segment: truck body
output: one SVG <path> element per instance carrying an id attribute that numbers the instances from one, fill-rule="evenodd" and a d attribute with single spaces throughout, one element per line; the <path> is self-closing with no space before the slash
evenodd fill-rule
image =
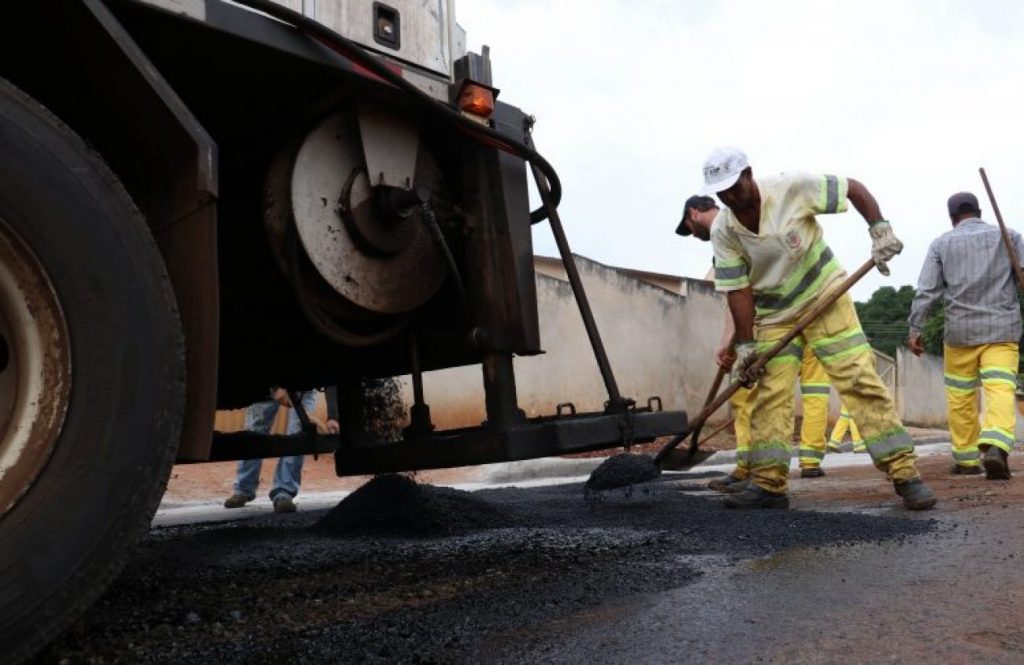
<path id="1" fill-rule="evenodd" d="M 596 414 L 560 413 L 528 420 L 517 405 L 512 357 L 541 353 L 530 226 L 544 216 L 528 208 L 532 117 L 497 97 L 487 53 L 468 53 L 452 0 L 279 0 L 47 0 L 5 3 L 0 12 L 0 454 L 0 650 L 26 659 L 78 616 L 114 576 L 153 516 L 172 464 L 333 451 L 339 474 L 374 473 L 529 458 L 647 440 L 683 429 L 686 417 L 619 397 L 610 376 L 608 409 Z M 281 437 L 213 432 L 215 409 L 240 407 L 264 397 L 272 384 L 298 389 L 331 386 L 329 407 L 342 423 L 342 434 Z M 421 384 L 424 371 L 479 363 L 488 422 L 463 430 L 435 432 Z M 416 395 L 403 430 L 385 445 L 374 438 L 368 384 L 410 374 Z"/>

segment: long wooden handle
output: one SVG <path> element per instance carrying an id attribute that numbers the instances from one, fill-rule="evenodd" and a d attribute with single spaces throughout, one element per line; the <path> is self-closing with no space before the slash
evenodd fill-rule
<path id="1" fill-rule="evenodd" d="M 706 397 L 704 404 L 705 407 L 712 403 L 717 394 L 728 371 L 723 366 L 719 366 L 713 383 Z M 691 448 L 699 445 L 698 441 L 703 423 L 700 426 L 693 428 L 690 445 Z"/>
<path id="2" fill-rule="evenodd" d="M 764 368 L 768 361 L 777 355 L 784 349 L 824 312 L 875 266 L 873 259 L 869 259 L 853 274 L 802 317 L 798 321 L 791 330 L 764 353 L 760 354 L 748 370 L 750 374 L 754 375 Z M 670 452 L 676 448 L 693 430 L 702 427 L 707 418 L 720 408 L 743 385 L 739 382 L 732 382 L 711 404 L 706 406 L 695 419 L 688 424 L 688 429 L 667 442 L 653 459 L 656 464 L 660 464 Z M 696 446 L 690 446 L 689 455 L 696 454 Z"/>
<path id="3" fill-rule="evenodd" d="M 979 171 L 999 226 L 1000 228 L 1003 243 L 1014 271 L 1019 289 L 1024 291 L 1024 274 L 1018 257 L 1000 212 L 984 168 L 982 166 Z"/>

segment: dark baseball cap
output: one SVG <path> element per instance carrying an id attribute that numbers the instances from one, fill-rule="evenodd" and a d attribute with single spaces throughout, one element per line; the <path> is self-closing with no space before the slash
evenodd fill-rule
<path id="1" fill-rule="evenodd" d="M 686 224 L 686 219 L 687 211 L 691 208 L 696 208 L 701 211 L 705 211 L 719 206 L 711 196 L 695 195 L 688 198 L 684 204 L 682 217 L 676 229 L 677 234 L 683 236 L 689 236 L 692 232 Z"/>
<path id="2" fill-rule="evenodd" d="M 971 192 L 960 192 L 950 196 L 947 202 L 947 206 L 948 212 L 951 217 L 966 212 L 973 212 L 980 213 L 980 208 L 977 198 Z"/>

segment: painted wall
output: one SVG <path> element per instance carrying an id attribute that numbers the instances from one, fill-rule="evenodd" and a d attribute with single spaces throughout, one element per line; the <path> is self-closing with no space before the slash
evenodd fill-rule
<path id="1" fill-rule="evenodd" d="M 946 428 L 948 424 L 942 357 L 926 354 L 919 358 L 904 348 L 900 348 L 897 355 L 898 369 L 898 402 L 901 417 L 905 424 L 912 425 Z M 1017 402 L 1018 417 L 1016 422 L 1015 433 L 1018 440 L 1024 439 L 1024 419 L 1019 416 L 1023 403 Z M 979 391 L 979 414 L 984 407 L 982 391 Z"/>
<path id="2" fill-rule="evenodd" d="M 931 427 L 946 427 L 947 423 L 942 357 L 926 354 L 918 358 L 907 349 L 902 347 L 897 350 L 897 401 L 902 421 L 908 425 Z"/>
<path id="3" fill-rule="evenodd" d="M 688 278 L 660 279 L 664 275 L 612 268 L 577 255 L 576 262 L 621 393 L 645 405 L 648 397 L 660 396 L 665 410 L 685 409 L 692 417 L 700 411 L 717 369 L 714 360 L 726 316 L 725 296 L 716 292 L 712 282 Z M 579 411 L 601 411 L 607 395 L 564 269 L 556 259 L 537 257 L 537 287 L 541 340 L 545 355 L 514 359 L 520 408 L 529 416 L 554 415 L 557 403 L 572 402 Z M 478 425 L 484 418 L 482 379 L 479 365 L 427 373 L 424 378 L 425 394 L 435 425 L 440 429 Z M 830 421 L 835 422 L 841 406 L 835 392 L 830 400 Z M 712 416 L 711 423 L 722 422 L 731 415 L 727 405 Z M 802 415 L 798 382 L 794 386 L 795 416 Z M 411 404 L 411 388 L 407 378 L 403 378 L 403 400 Z M 879 360 L 880 373 L 887 359 Z"/>
<path id="4" fill-rule="evenodd" d="M 622 395 L 644 404 L 649 396 L 659 395 L 666 410 L 685 409 L 693 416 L 698 413 L 716 372 L 714 357 L 726 316 L 725 297 L 715 292 L 712 282 L 685 278 L 671 291 L 644 281 L 636 272 L 608 267 L 583 257 L 575 258 Z M 514 359 L 520 407 L 531 417 L 554 414 L 558 403 L 571 401 L 579 411 L 600 411 L 607 396 L 570 287 L 557 265 L 538 265 L 537 286 L 541 340 L 545 355 Z M 900 349 L 895 360 L 879 354 L 876 366 L 896 400 L 900 416 L 906 425 L 943 428 L 947 427 L 945 396 L 941 356 L 914 357 L 907 349 Z M 440 429 L 478 425 L 485 419 L 481 367 L 473 366 L 427 373 L 424 380 L 426 397 L 436 426 Z M 838 417 L 840 405 L 834 390 L 830 403 L 830 422 Z M 411 388 L 407 377 L 402 378 L 403 400 L 411 404 Z M 795 415 L 801 415 L 798 384 L 794 386 Z M 711 421 L 720 423 L 730 415 L 726 406 Z M 1018 418 L 1017 436 L 1024 439 L 1024 419 Z"/>
<path id="5" fill-rule="evenodd" d="M 688 295 L 684 297 L 588 259 L 579 256 L 575 259 L 621 394 L 645 405 L 649 396 L 660 396 L 665 410 L 685 409 L 694 414 L 699 411 L 716 370 L 714 355 L 724 323 L 725 309 L 724 298 L 714 292 L 712 283 L 688 279 Z M 553 415 L 559 402 L 572 402 L 579 411 L 602 411 L 607 394 L 568 281 L 538 273 L 537 286 L 541 341 L 546 354 L 514 359 L 520 407 L 530 416 Z M 436 426 L 443 428 L 480 424 L 484 417 L 481 368 L 474 366 L 427 373 L 424 380 L 425 394 Z M 411 392 L 405 380 L 405 400 L 411 402 Z M 727 409 L 721 410 L 718 418 L 727 418 Z"/>

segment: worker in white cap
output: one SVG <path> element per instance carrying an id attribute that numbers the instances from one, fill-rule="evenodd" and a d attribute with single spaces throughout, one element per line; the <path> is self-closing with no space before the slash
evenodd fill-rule
<path id="1" fill-rule="evenodd" d="M 787 508 L 793 410 L 792 387 L 806 347 L 818 357 L 846 407 L 858 424 L 875 466 L 886 473 L 906 508 L 916 510 L 931 508 L 937 500 L 916 469 L 913 441 L 896 414 L 894 402 L 876 372 L 873 352 L 862 330 L 851 297 L 846 293 L 809 324 L 791 346 L 767 363 L 762 377 L 751 376 L 749 370 L 758 355 L 787 334 L 799 319 L 845 280 L 846 274 L 826 244 L 816 215 L 844 212 L 851 204 L 867 222 L 872 243 L 872 257 L 881 273 L 889 274 L 887 263 L 903 249 L 871 193 L 857 180 L 833 175 L 787 174 L 755 180 L 746 155 L 737 148 L 716 148 L 704 163 L 704 194 L 715 193 L 725 207 L 716 218 L 710 233 L 715 255 L 715 288 L 726 293 L 735 326 L 736 379 L 757 385 L 751 419 L 751 484 L 745 491 L 724 498 L 727 508 Z"/>
<path id="2" fill-rule="evenodd" d="M 805 351 L 800 371 L 801 399 L 803 412 L 798 453 L 801 478 L 817 478 L 826 475 L 821 465 L 826 452 L 827 411 L 830 392 L 830 382 L 822 365 L 808 347 Z M 733 412 L 736 443 L 736 466 L 727 476 L 711 480 L 707 486 L 712 490 L 728 493 L 742 491 L 749 485 L 750 467 L 750 390 L 741 387 L 729 400 Z M 676 229 L 678 235 L 695 237 L 702 241 L 710 241 L 710 229 L 720 209 L 714 199 L 705 195 L 695 195 L 688 198 L 684 204 L 682 217 Z M 723 335 L 716 356 L 718 364 L 727 370 L 731 368 L 735 359 L 733 348 L 734 327 L 731 315 L 726 314 Z M 713 279 L 713 270 L 706 279 Z"/>

